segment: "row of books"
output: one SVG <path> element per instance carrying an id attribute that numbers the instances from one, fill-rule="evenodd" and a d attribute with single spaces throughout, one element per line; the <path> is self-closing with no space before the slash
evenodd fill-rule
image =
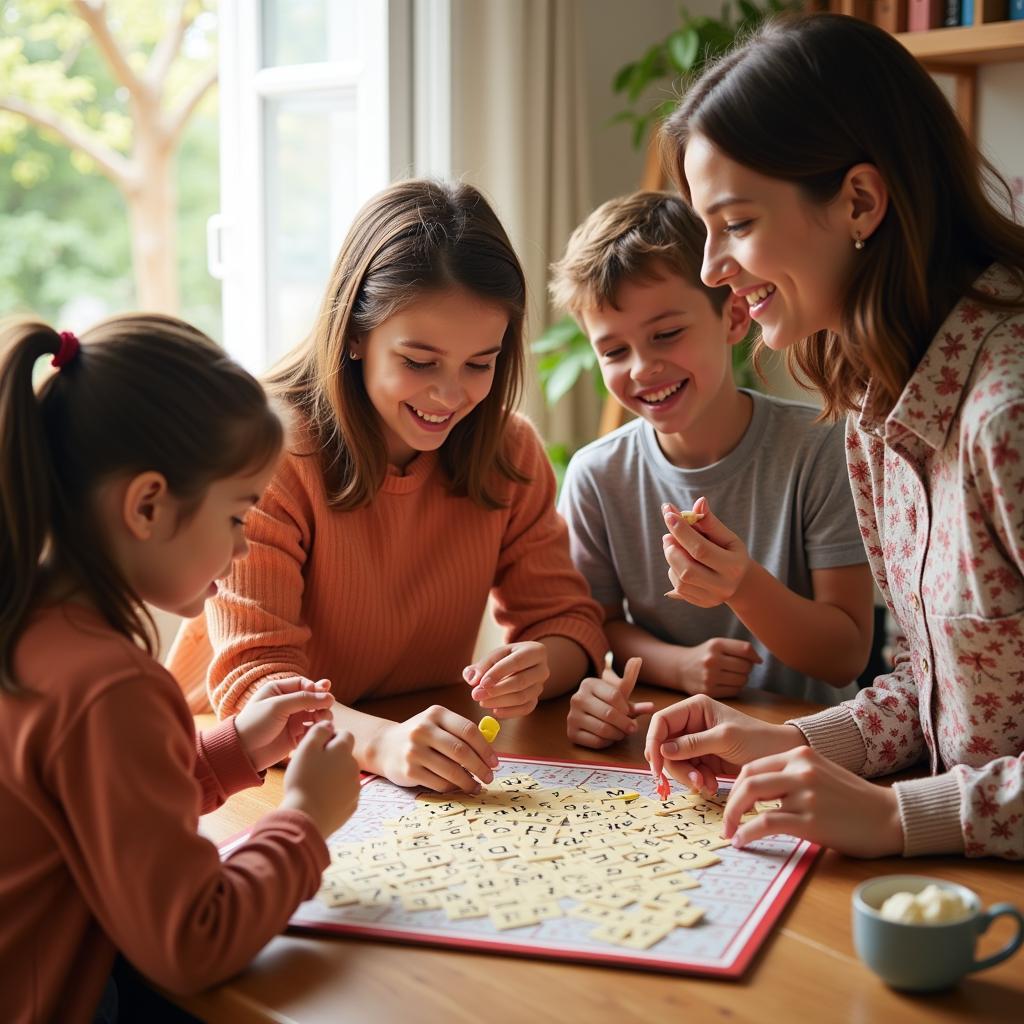
<path id="1" fill-rule="evenodd" d="M 871 0 L 871 21 L 890 32 L 920 31 L 942 27 L 974 25 L 974 0 Z M 1024 20 L 1024 0 L 1002 0 L 1002 4 L 994 12 L 990 12 L 985 21 Z"/>

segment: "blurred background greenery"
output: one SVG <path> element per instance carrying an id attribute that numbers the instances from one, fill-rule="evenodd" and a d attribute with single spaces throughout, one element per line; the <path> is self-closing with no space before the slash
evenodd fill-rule
<path id="1" fill-rule="evenodd" d="M 196 0 L 159 4 L 114 0 L 1 0 L 0 5 L 0 255 L 0 314 L 35 313 L 60 326 L 81 330 L 107 313 L 146 305 L 178 313 L 219 339 L 221 334 L 221 284 L 209 275 L 206 264 L 206 220 L 219 206 L 216 19 L 213 5 Z M 172 262 L 171 285 L 148 302 L 140 274 L 153 273 L 133 261 L 133 231 L 147 216 L 149 239 Z M 145 207 L 133 212 L 125 183 L 133 190 L 162 190 L 170 207 L 168 231 Z M 143 90 L 143 103 L 125 80 Z M 167 154 L 148 152 L 154 146 L 168 148 Z M 52 122 L 44 128 L 36 114 Z M 121 181 L 108 171 L 124 171 Z"/>

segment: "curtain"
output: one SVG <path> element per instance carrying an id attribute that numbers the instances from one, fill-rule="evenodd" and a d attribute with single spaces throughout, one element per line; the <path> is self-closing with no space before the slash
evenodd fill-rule
<path id="1" fill-rule="evenodd" d="M 547 299 L 548 265 L 562 254 L 570 232 L 591 210 L 587 164 L 588 123 L 581 35 L 582 0 L 452 0 L 452 173 L 481 189 L 492 202 L 524 266 L 528 290 L 527 339 L 535 339 L 554 318 Z M 601 405 L 593 389 L 582 384 L 553 410 L 546 407 L 532 362 L 523 409 L 533 419 L 546 440 L 579 445 L 595 436 Z"/>

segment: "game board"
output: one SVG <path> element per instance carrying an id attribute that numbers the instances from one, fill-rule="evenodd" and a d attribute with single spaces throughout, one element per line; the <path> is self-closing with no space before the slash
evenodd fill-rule
<path id="1" fill-rule="evenodd" d="M 819 852 L 818 846 L 782 835 L 737 850 L 719 836 L 720 808 L 730 784 L 722 783 L 717 802 L 702 801 L 679 790 L 666 802 L 658 802 L 651 776 L 646 771 L 606 765 L 503 757 L 493 783 L 478 797 L 450 797 L 404 789 L 376 776 L 365 779 L 358 811 L 329 841 L 333 859 L 317 898 L 300 905 L 290 923 L 294 928 L 537 957 L 597 962 L 643 969 L 737 977 L 743 972 Z"/>

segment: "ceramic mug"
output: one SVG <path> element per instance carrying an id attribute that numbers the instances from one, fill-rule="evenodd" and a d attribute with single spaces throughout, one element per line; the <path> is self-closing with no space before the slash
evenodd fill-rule
<path id="1" fill-rule="evenodd" d="M 1011 956 L 1024 943 L 1024 916 L 1010 903 L 998 903 L 985 910 L 975 892 L 958 884 L 920 875 L 889 875 L 875 878 L 861 884 L 854 891 L 852 902 L 854 944 L 860 958 L 892 988 L 922 992 L 940 990 L 955 985 L 965 974 L 994 966 Z M 952 923 L 908 924 L 886 920 L 879 911 L 887 898 L 898 892 L 918 893 L 931 884 L 956 892 L 968 907 L 966 915 Z M 976 940 L 996 918 L 1005 915 L 1017 921 L 1017 934 L 998 952 L 982 960 L 975 959 Z"/>

